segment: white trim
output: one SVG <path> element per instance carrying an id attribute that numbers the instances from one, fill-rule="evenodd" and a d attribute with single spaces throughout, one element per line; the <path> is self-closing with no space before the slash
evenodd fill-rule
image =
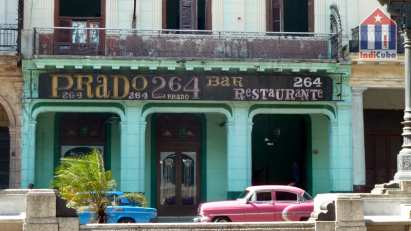
<path id="1" fill-rule="evenodd" d="M 121 119 L 121 121 L 124 121 L 125 117 L 124 112 L 120 109 L 113 107 L 107 107 L 103 106 L 103 107 L 94 106 L 90 107 L 70 106 L 53 107 L 51 106 L 40 106 L 40 107 L 33 110 L 31 114 L 33 121 L 34 119 L 35 121 L 39 114 L 49 112 L 69 112 L 88 113 L 93 113 L 91 112 L 99 113 L 113 113 L 118 115 Z"/>
<path id="2" fill-rule="evenodd" d="M 249 117 L 249 121 L 251 122 L 253 121 L 253 117 L 258 114 L 321 114 L 326 115 L 329 119 L 333 121 L 337 119 L 335 115 L 331 112 L 329 110 L 323 109 L 318 109 L 292 108 L 260 108 L 254 110 L 250 112 Z"/>
<path id="3" fill-rule="evenodd" d="M 153 107 L 146 110 L 142 113 L 142 116 L 143 120 L 146 120 L 147 116 L 154 113 L 218 113 L 222 114 L 226 116 L 227 120 L 230 120 L 232 116 L 230 112 L 228 110 L 221 108 L 212 108 L 214 107 L 206 108 L 201 108 L 186 106 L 188 107 L 157 107 L 154 105 Z"/>

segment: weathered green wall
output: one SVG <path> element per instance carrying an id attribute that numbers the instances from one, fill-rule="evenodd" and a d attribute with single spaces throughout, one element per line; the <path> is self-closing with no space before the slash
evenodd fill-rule
<path id="1" fill-rule="evenodd" d="M 227 188 L 227 170 L 226 172 L 227 164 L 227 135 L 225 124 L 226 119 L 224 115 L 218 114 L 206 114 L 207 128 L 207 150 L 206 157 L 207 161 L 206 165 L 207 167 L 206 171 L 207 187 L 207 201 L 221 200 L 226 198 Z"/>
<path id="2" fill-rule="evenodd" d="M 55 113 L 44 113 L 39 115 L 37 122 L 36 137 L 39 137 L 36 140 L 36 147 L 35 164 L 36 162 L 35 171 L 35 177 L 34 188 L 49 188 L 51 182 L 53 178 L 54 162 L 54 125 L 54 121 Z"/>
<path id="3" fill-rule="evenodd" d="M 331 188 L 330 168 L 329 163 L 330 144 L 329 139 L 329 119 L 325 115 L 317 114 L 311 115 L 312 131 L 312 149 L 311 153 L 312 157 L 312 174 L 313 178 L 312 183 L 312 194 L 328 192 Z"/>

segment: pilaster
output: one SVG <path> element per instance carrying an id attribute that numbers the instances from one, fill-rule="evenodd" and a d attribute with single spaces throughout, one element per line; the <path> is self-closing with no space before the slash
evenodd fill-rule
<path id="1" fill-rule="evenodd" d="M 22 188 L 26 188 L 30 183 L 34 183 L 35 175 L 35 155 L 36 125 L 36 121 L 30 119 L 25 121 L 27 122 L 23 124 L 22 147 L 22 155 L 21 178 L 22 176 L 21 185 Z"/>
<path id="2" fill-rule="evenodd" d="M 332 183 L 332 191 L 339 192 L 348 192 L 352 191 L 353 169 L 352 145 L 351 116 L 351 104 L 343 103 L 337 106 L 337 119 L 331 122 L 331 144 L 330 151 L 331 149 L 330 160 L 330 167 Z"/>
<path id="3" fill-rule="evenodd" d="M 129 192 L 144 192 L 145 156 L 145 151 L 144 138 L 146 123 L 141 120 L 140 108 L 136 107 L 128 106 L 126 113 L 126 121 L 121 121 L 121 181 L 120 185 L 122 191 Z"/>
<path id="4" fill-rule="evenodd" d="M 233 198 L 251 184 L 251 148 L 250 146 L 251 126 L 248 119 L 248 107 L 234 107 L 232 112 L 234 117 L 226 123 L 228 139 L 227 152 L 227 170 L 228 198 Z"/>
<path id="5" fill-rule="evenodd" d="M 364 136 L 364 129 L 363 106 L 363 92 L 367 89 L 365 88 L 352 87 L 352 127 L 353 167 L 353 179 L 354 191 L 362 191 L 366 183 L 366 172 L 365 159 Z"/>

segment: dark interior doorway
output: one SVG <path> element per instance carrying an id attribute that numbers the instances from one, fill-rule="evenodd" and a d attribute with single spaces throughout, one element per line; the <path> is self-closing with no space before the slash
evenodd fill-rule
<path id="1" fill-rule="evenodd" d="M 392 180 L 397 169 L 397 155 L 401 149 L 402 141 L 403 140 L 401 135 L 402 129 L 401 123 L 403 120 L 403 110 L 371 110 L 369 109 L 364 111 L 365 148 L 366 166 L 366 192 L 374 188 L 375 184 L 381 184 Z"/>
<path id="2" fill-rule="evenodd" d="M 104 156 L 104 165 L 107 171 L 109 170 L 111 165 L 111 121 L 118 119 L 118 116 L 108 113 L 58 113 L 56 116 L 57 120 L 56 129 L 58 132 L 58 139 L 56 151 L 55 166 L 59 164 L 58 160 L 64 156 L 77 156 L 86 154 L 95 149 L 99 151 Z"/>
<path id="3" fill-rule="evenodd" d="M 313 32 L 314 25 L 314 5 L 313 0 L 266 0 L 267 10 L 267 31 L 276 32 Z"/>
<path id="4" fill-rule="evenodd" d="M 194 30 L 211 30 L 211 0 L 163 0 L 163 28 L 166 29 Z"/>
<path id="5" fill-rule="evenodd" d="M 9 182 L 10 162 L 10 143 L 9 128 L 7 127 L 0 127 L 0 189 L 4 189 L 9 187 Z"/>
<path id="6" fill-rule="evenodd" d="M 277 184 L 285 185 L 292 184 L 310 191 L 309 179 L 311 170 L 310 160 L 307 156 L 310 142 L 310 125 L 308 116 L 300 115 L 277 115 L 261 114 L 255 116 L 253 120 L 252 143 L 252 181 L 253 185 Z"/>

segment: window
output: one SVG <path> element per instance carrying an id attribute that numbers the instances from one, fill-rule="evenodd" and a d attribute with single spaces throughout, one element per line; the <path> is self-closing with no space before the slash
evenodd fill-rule
<path id="1" fill-rule="evenodd" d="M 101 17 L 101 0 L 60 0 L 59 3 L 59 16 L 62 17 L 95 17 L 93 18 Z"/>
<path id="2" fill-rule="evenodd" d="M 246 190 L 244 191 L 239 195 L 237 199 L 245 199 L 246 197 L 249 193 L 249 192 L 250 191 Z"/>
<path id="3" fill-rule="evenodd" d="M 270 191 L 268 192 L 256 192 L 256 201 L 259 202 L 272 201 L 272 192 Z"/>
<path id="4" fill-rule="evenodd" d="M 272 32 L 312 32 L 314 22 L 313 18 L 314 12 L 314 7 L 313 0 L 266 0 L 267 18 L 267 31 Z"/>
<path id="5" fill-rule="evenodd" d="M 55 27 L 69 27 L 74 29 L 55 29 L 55 49 L 58 54 L 83 54 L 95 53 L 103 50 L 103 43 L 99 41 L 104 35 L 104 31 L 96 29 L 88 29 L 91 28 L 99 28 L 104 27 L 105 15 L 104 16 L 105 6 L 105 0 L 56 0 L 55 9 L 56 14 L 55 17 Z"/>
<path id="6" fill-rule="evenodd" d="M 276 194 L 276 201 L 297 201 L 297 194 L 289 192 L 279 191 L 277 191 Z"/>
<path id="7" fill-rule="evenodd" d="M 163 28 L 166 29 L 196 30 L 211 30 L 211 0 L 163 0 Z"/>

